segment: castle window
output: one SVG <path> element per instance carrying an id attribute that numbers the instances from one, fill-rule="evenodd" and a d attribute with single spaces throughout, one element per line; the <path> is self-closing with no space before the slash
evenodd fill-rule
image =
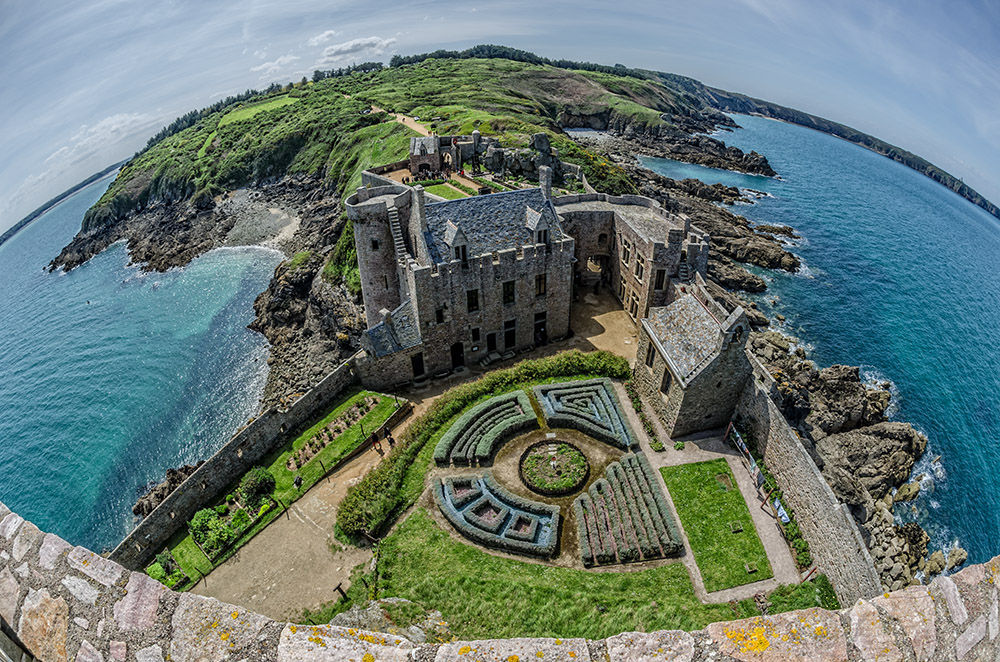
<path id="1" fill-rule="evenodd" d="M 473 289 L 471 290 L 467 290 L 467 309 L 468 313 L 478 312 L 480 310 L 479 297 L 479 293 L 478 289 Z"/>
<path id="2" fill-rule="evenodd" d="M 621 242 L 622 250 L 621 259 L 624 264 L 627 265 L 629 264 L 631 255 L 631 247 L 630 242 L 626 239 L 622 237 Z"/>
<path id="3" fill-rule="evenodd" d="M 598 239 L 598 244 L 602 246 L 606 244 L 607 244 L 608 235 L 605 233 L 600 233 Z"/>
<path id="4" fill-rule="evenodd" d="M 389 289 L 389 283 L 387 275 L 385 275 L 383 276 L 384 280 L 384 289 L 387 290 Z"/>
<path id="5" fill-rule="evenodd" d="M 661 393 L 667 393 L 671 385 L 672 377 L 668 370 L 664 370 L 663 378 L 662 379 L 660 389 Z"/>
<path id="6" fill-rule="evenodd" d="M 502 301 L 504 305 L 509 305 L 515 303 L 515 281 L 505 281 L 502 286 Z"/>
<path id="7" fill-rule="evenodd" d="M 623 276 L 620 279 L 618 294 L 619 299 L 623 302 L 625 301 L 626 289 L 626 282 Z"/>
<path id="8" fill-rule="evenodd" d="M 545 230 L 540 230 L 536 232 L 536 244 L 544 244 L 548 245 L 549 241 L 549 232 L 546 228 Z"/>
<path id="9" fill-rule="evenodd" d="M 655 290 L 663 290 L 665 283 L 665 270 L 661 269 L 656 270 L 655 285 Z"/>
<path id="10" fill-rule="evenodd" d="M 371 242 L 371 250 L 375 251 L 379 249 L 379 241 L 376 239 L 372 239 Z"/>
<path id="11" fill-rule="evenodd" d="M 647 348 L 646 356 L 645 361 L 646 366 L 652 368 L 654 363 L 655 357 L 655 351 L 654 347 L 652 343 L 650 343 Z"/>
<path id="12" fill-rule="evenodd" d="M 540 297 L 545 295 L 547 290 L 547 274 L 540 274 L 535 276 L 535 293 L 536 297 Z"/>
<path id="13" fill-rule="evenodd" d="M 454 259 L 461 261 L 463 267 L 468 267 L 467 249 L 466 245 L 461 245 L 454 248 Z"/>
<path id="14" fill-rule="evenodd" d="M 632 317 L 635 318 L 638 316 L 638 299 L 637 292 L 633 291 L 630 298 L 629 312 Z"/>
<path id="15" fill-rule="evenodd" d="M 435 314 L 436 324 L 440 324 L 444 323 L 444 308 L 438 308 L 435 310 Z"/>
<path id="16" fill-rule="evenodd" d="M 479 328 L 473 328 L 471 331 L 471 338 L 472 342 L 476 343 L 480 342 L 481 333 Z"/>
<path id="17" fill-rule="evenodd" d="M 641 281 L 643 277 L 644 273 L 645 265 L 645 259 L 641 254 L 637 254 L 636 258 L 635 275 L 637 280 Z"/>

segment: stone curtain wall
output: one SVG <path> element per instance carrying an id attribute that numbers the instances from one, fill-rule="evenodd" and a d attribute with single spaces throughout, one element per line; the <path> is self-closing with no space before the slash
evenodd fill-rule
<path id="1" fill-rule="evenodd" d="M 230 440 L 179 486 L 122 541 L 109 557 L 128 568 L 138 570 L 144 568 L 175 532 L 187 523 L 196 512 L 218 497 L 237 479 L 312 420 L 318 411 L 357 379 L 351 360 L 343 364 L 300 398 L 285 411 L 272 408 L 260 415 Z"/>
<path id="2" fill-rule="evenodd" d="M 795 513 L 797 521 L 819 569 L 829 577 L 842 604 L 851 604 L 862 598 L 870 598 L 881 593 L 881 583 L 868 550 L 852 517 L 845 506 L 839 502 L 799 439 L 775 404 L 772 395 L 777 393 L 774 381 L 757 359 L 747 353 L 754 370 L 737 406 L 736 414 L 749 422 L 765 463 L 784 492 L 784 497 Z"/>
<path id="3" fill-rule="evenodd" d="M 301 626 L 277 622 L 243 609 L 191 593 L 176 594 L 148 577 L 41 531 L 0 504 L 0 617 L 3 633 L 12 633 L 23 648 L 43 662 L 166 662 L 209 662 L 227 660 L 253 662 L 416 661 L 423 662 L 493 661 L 596 662 L 655 661 L 660 662 L 738 661 L 747 662 L 807 662 L 995 660 L 1000 652 L 997 581 L 1000 576 L 1000 556 L 983 565 L 969 566 L 951 577 L 939 577 L 929 586 L 919 586 L 857 602 L 852 608 L 831 612 L 815 608 L 773 616 L 712 624 L 697 632 L 668 631 L 620 634 L 603 640 L 565 639 L 521 639 L 453 642 L 445 644 L 414 644 L 399 636 L 331 626 Z"/>

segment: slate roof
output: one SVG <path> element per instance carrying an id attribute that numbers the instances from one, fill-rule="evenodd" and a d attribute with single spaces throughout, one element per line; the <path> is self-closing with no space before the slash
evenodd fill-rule
<path id="1" fill-rule="evenodd" d="M 420 149 L 422 145 L 425 149 L 427 154 L 433 154 L 437 152 L 438 144 L 438 138 L 434 136 L 430 136 L 426 137 L 412 137 L 410 145 L 410 154 L 419 155 L 421 154 Z"/>
<path id="2" fill-rule="evenodd" d="M 701 364 L 705 359 L 718 351 L 720 342 L 721 325 L 709 312 L 703 304 L 689 293 L 663 307 L 651 308 L 646 321 L 664 351 L 678 370 L 682 379 L 690 376 Z"/>
<path id="3" fill-rule="evenodd" d="M 367 330 L 368 340 L 372 351 L 376 357 L 381 357 L 422 344 L 422 340 L 419 330 L 419 322 L 411 300 L 407 299 L 391 313 L 388 326 L 384 321 L 379 323 Z"/>
<path id="4" fill-rule="evenodd" d="M 467 241 L 467 253 L 470 258 L 500 250 L 534 244 L 533 231 L 526 226 L 528 208 L 539 212 L 539 220 L 544 219 L 550 229 L 550 242 L 556 242 L 564 238 L 559 229 L 556 213 L 539 188 L 532 188 L 427 204 L 425 210 L 428 230 L 425 235 L 430 253 L 435 263 L 446 261 L 449 255 L 448 230 L 449 222 L 460 227 Z"/>

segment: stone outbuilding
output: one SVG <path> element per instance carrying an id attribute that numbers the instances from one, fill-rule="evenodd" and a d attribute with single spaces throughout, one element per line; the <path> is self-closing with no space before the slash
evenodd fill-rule
<path id="1" fill-rule="evenodd" d="M 704 289 L 703 281 L 699 275 L 692 284 L 678 288 L 678 297 L 667 306 L 651 308 L 648 317 L 641 320 L 637 362 L 634 371 L 635 380 L 649 400 L 671 437 L 675 438 L 723 426 L 729 422 L 752 371 L 752 367 L 746 352 L 749 324 L 741 307 L 728 314 Z"/>

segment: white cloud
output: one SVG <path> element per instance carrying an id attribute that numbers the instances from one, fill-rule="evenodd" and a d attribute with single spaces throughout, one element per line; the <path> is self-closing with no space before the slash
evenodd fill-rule
<path id="1" fill-rule="evenodd" d="M 368 56 L 380 56 L 398 40 L 394 38 L 385 39 L 375 36 L 360 38 L 326 47 L 316 65 L 317 67 L 328 66 L 343 63 L 352 56 L 363 55 Z"/>
<path id="2" fill-rule="evenodd" d="M 327 42 L 333 38 L 341 34 L 341 32 L 334 30 L 328 30 L 320 34 L 308 39 L 308 45 L 312 47 L 318 46 Z"/>
<path id="3" fill-rule="evenodd" d="M 299 56 L 295 56 L 290 54 L 286 54 L 279 57 L 273 61 L 265 62 L 250 69 L 250 71 L 255 72 L 264 71 L 262 78 L 278 72 L 283 67 L 299 59 Z"/>

